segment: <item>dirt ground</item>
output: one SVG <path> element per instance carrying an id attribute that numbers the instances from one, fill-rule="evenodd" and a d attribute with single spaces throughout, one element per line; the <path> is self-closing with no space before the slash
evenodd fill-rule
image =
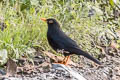
<path id="1" fill-rule="evenodd" d="M 34 68 L 33 66 L 29 64 L 26 67 L 26 61 L 23 59 L 19 60 L 19 63 L 21 63 L 23 69 L 18 69 L 17 74 L 17 75 L 6 78 L 2 78 L 2 80 L 79 80 L 77 79 L 70 74 L 70 73 L 63 69 L 57 69 L 53 68 L 53 66 L 51 62 L 53 62 L 49 57 L 42 55 L 44 54 L 39 53 L 39 57 L 38 55 L 33 59 L 34 63 Z M 78 65 L 77 66 L 73 65 L 69 65 L 69 67 L 70 67 L 75 71 L 81 75 L 87 80 L 120 80 L 120 54 L 118 51 L 118 53 L 111 55 L 110 54 L 106 54 L 103 56 L 102 56 L 100 60 L 103 64 L 102 66 L 95 66 L 95 64 L 89 60 L 83 57 L 80 57 L 79 55 L 79 61 L 76 63 L 74 63 Z"/>

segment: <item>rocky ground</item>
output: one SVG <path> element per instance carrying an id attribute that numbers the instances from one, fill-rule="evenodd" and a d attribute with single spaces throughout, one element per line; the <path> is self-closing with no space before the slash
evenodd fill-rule
<path id="1" fill-rule="evenodd" d="M 73 76 L 70 72 L 61 67 L 55 67 L 53 66 L 55 65 L 50 63 L 52 62 L 50 58 L 46 56 L 43 56 L 43 54 L 39 54 L 41 55 L 35 57 L 33 61 L 34 61 L 34 66 L 35 64 L 34 68 L 31 67 L 34 67 L 29 64 L 28 66 L 24 65 L 26 64 L 26 61 L 23 59 L 19 60 L 19 64 L 21 62 L 23 68 L 24 69 L 18 69 L 17 73 L 18 74 L 10 77 L 2 78 L 0 79 L 7 80 L 78 80 L 77 78 Z M 92 62 L 87 59 L 83 57 L 80 57 L 80 61 L 78 63 L 74 63 L 78 65 L 77 66 L 73 65 L 66 66 L 70 68 L 77 74 L 77 73 L 84 77 L 87 80 L 120 80 L 120 53 L 117 53 L 112 55 L 107 54 L 103 57 L 102 57 L 100 61 L 104 64 L 101 66 L 94 66 L 94 64 L 92 64 Z"/>

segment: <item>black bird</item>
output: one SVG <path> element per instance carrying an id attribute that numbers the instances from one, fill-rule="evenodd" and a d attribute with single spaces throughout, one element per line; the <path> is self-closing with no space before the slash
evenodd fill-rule
<path id="1" fill-rule="evenodd" d="M 61 29 L 59 24 L 55 19 L 51 18 L 47 19 L 43 18 L 41 18 L 41 20 L 46 21 L 48 26 L 47 37 L 49 45 L 56 51 L 61 51 L 64 55 L 65 57 L 63 61 L 62 60 L 62 64 L 68 65 L 67 64 L 69 63 L 67 63 L 69 59 L 71 54 L 81 55 L 88 58 L 89 59 L 100 65 L 102 64 L 96 59 L 86 52 L 80 49 L 80 48 L 76 43 L 75 41 L 74 41 L 65 34 Z"/>

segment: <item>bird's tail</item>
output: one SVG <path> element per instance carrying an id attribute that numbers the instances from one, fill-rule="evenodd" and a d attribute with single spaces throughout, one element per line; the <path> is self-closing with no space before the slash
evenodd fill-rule
<path id="1" fill-rule="evenodd" d="M 77 49 L 77 54 L 80 55 L 81 55 L 91 60 L 100 65 L 103 64 L 96 59 L 86 52 L 85 52 L 80 49 L 78 51 Z"/>

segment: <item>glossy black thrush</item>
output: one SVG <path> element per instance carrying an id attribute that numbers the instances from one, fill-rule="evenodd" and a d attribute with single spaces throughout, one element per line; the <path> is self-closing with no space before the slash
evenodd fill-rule
<path id="1" fill-rule="evenodd" d="M 80 48 L 76 43 L 75 41 L 74 41 L 65 34 L 61 29 L 59 24 L 55 19 L 51 18 L 47 19 L 43 18 L 41 18 L 41 20 L 46 21 L 48 25 L 47 37 L 49 45 L 56 51 L 61 51 L 63 53 L 65 57 L 63 61 L 62 60 L 62 64 L 68 65 L 67 64 L 69 63 L 67 63 L 69 59 L 71 54 L 81 55 L 88 58 L 89 59 L 100 65 L 101 63 L 96 59 L 86 52 L 80 49 Z"/>

